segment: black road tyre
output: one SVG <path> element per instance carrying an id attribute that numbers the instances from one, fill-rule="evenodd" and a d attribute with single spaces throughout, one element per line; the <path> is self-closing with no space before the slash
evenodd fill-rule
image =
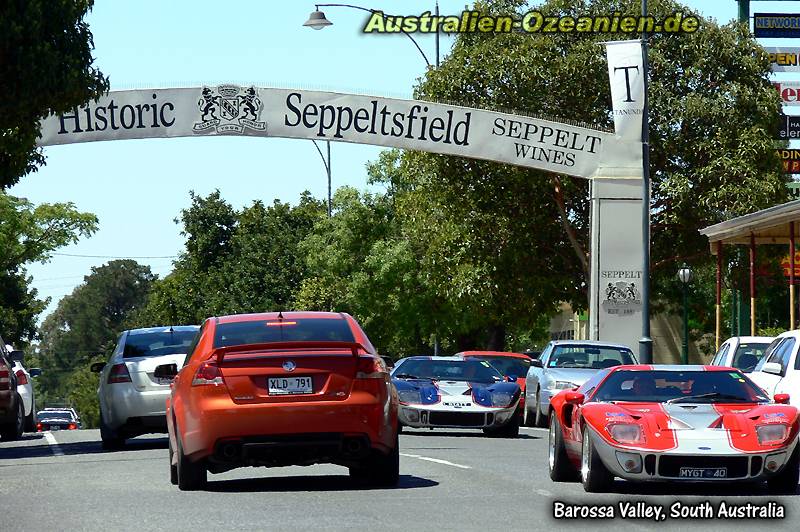
<path id="1" fill-rule="evenodd" d="M 583 487 L 586 492 L 592 493 L 607 492 L 611 486 L 613 480 L 613 476 L 608 470 L 603 463 L 594 447 L 590 430 L 584 427 L 583 432 L 583 438 L 581 468 L 580 474 Z"/>
<path id="2" fill-rule="evenodd" d="M 100 427 L 101 443 L 102 450 L 107 450 L 109 451 L 121 449 L 124 445 L 124 438 L 120 437 L 116 432 L 107 427 L 103 419 L 102 411 L 100 414 L 100 419 L 99 423 Z"/>
<path id="3" fill-rule="evenodd" d="M 25 422 L 24 409 L 21 398 L 17 397 L 17 414 L 14 421 L 0 428 L 0 436 L 3 440 L 8 441 L 19 440 L 22 436 Z"/>
<path id="4" fill-rule="evenodd" d="M 543 428 L 547 426 L 547 415 L 540 412 L 540 400 L 539 391 L 537 388 L 537 392 L 535 398 L 534 410 L 535 412 L 534 426 L 536 427 Z"/>
<path id="5" fill-rule="evenodd" d="M 577 476 L 577 471 L 567 456 L 561 426 L 554 412 L 550 416 L 548 439 L 548 456 L 549 474 L 552 481 L 559 482 L 567 482 L 576 480 Z"/>
<path id="6" fill-rule="evenodd" d="M 365 482 L 373 486 L 384 487 L 392 487 L 397 485 L 399 481 L 399 439 L 396 437 L 394 448 L 387 454 L 374 450 L 371 452 L 371 456 L 360 465 L 349 468 L 350 477 L 356 481 Z"/>
<path id="7" fill-rule="evenodd" d="M 797 492 L 798 486 L 800 479 L 800 444 L 797 444 L 792 454 L 782 471 L 773 477 L 767 480 L 768 491 L 773 494 L 793 494 Z"/>
<path id="8" fill-rule="evenodd" d="M 170 481 L 172 485 L 178 485 L 178 472 L 177 465 L 173 464 L 173 460 L 174 452 L 171 439 L 169 439 L 169 461 L 170 477 Z"/>
<path id="9" fill-rule="evenodd" d="M 192 462 L 184 455 L 180 439 L 176 434 L 177 446 L 177 484 L 180 490 L 185 491 L 195 491 L 204 488 L 207 482 L 207 470 L 204 463 L 200 462 Z"/>
<path id="10" fill-rule="evenodd" d="M 484 433 L 489 437 L 508 438 L 516 438 L 519 436 L 520 428 L 520 418 L 519 414 L 515 412 L 511 419 L 507 424 L 495 429 L 484 429 Z"/>
<path id="11" fill-rule="evenodd" d="M 521 421 L 522 426 L 529 427 L 531 426 L 531 421 L 530 412 L 528 406 L 528 401 L 526 401 L 526 403 L 524 407 L 523 408 L 522 419 L 522 423 Z"/>

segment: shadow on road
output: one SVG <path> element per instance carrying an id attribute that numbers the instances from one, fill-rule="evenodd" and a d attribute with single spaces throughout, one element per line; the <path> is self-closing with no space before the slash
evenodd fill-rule
<path id="1" fill-rule="evenodd" d="M 609 493 L 614 493 L 626 495 L 649 495 L 658 496 L 662 495 L 683 496 L 728 497 L 776 496 L 768 492 L 766 483 L 723 483 L 717 484 L 705 483 L 689 483 L 667 482 L 639 483 L 620 481 L 615 481 Z M 798 496 L 797 488 L 794 493 L 784 494 L 784 496 Z"/>
<path id="2" fill-rule="evenodd" d="M 440 484 L 435 481 L 411 475 L 401 475 L 397 486 L 388 488 L 382 487 L 371 487 L 355 481 L 346 475 L 332 475 L 325 476 L 274 477 L 217 481 L 209 480 L 206 490 L 213 492 L 235 493 L 240 492 L 312 492 L 335 491 L 361 491 L 379 489 L 385 489 L 396 490 L 434 487 Z"/>
<path id="3" fill-rule="evenodd" d="M 469 438 L 479 438 L 493 440 L 511 440 L 518 439 L 523 440 L 527 439 L 536 440 L 542 439 L 542 437 L 521 433 L 515 438 L 492 437 L 488 436 L 481 431 L 469 432 L 453 432 L 441 429 L 429 430 L 411 430 L 404 428 L 401 434 L 410 436 L 435 437 L 433 436 L 446 437 Z"/>
<path id="4" fill-rule="evenodd" d="M 57 448 L 65 455 L 111 454 L 129 451 L 137 451 L 169 448 L 167 436 L 159 438 L 128 439 L 124 446 L 117 450 L 103 450 L 100 441 L 87 441 L 59 443 Z M 38 458 L 54 456 L 53 446 L 49 445 L 42 434 L 38 433 L 24 436 L 16 442 L 8 442 L 12 444 L 32 440 L 42 440 L 38 445 L 25 445 L 0 448 L 0 460 L 13 459 Z"/>

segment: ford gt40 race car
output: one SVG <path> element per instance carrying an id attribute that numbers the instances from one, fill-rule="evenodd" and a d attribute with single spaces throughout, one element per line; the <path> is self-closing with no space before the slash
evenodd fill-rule
<path id="1" fill-rule="evenodd" d="M 400 404 L 399 419 L 403 425 L 428 428 L 481 428 L 488 436 L 517 437 L 519 433 L 519 416 L 514 416 L 520 399 L 520 388 L 516 382 L 510 382 L 486 361 L 453 357 L 410 357 L 400 360 L 393 370 L 392 380 L 396 388 Z"/>
<path id="2" fill-rule="evenodd" d="M 553 397 L 549 436 L 549 469 L 552 480 L 563 481 L 579 476 L 587 492 L 607 491 L 615 476 L 631 481 L 751 482 L 766 481 L 771 492 L 795 492 L 798 485 L 800 458 L 798 443 L 798 409 L 788 405 L 788 394 L 776 395 L 774 403 L 738 369 L 704 366 L 661 366 L 627 365 L 603 370 L 577 389 L 563 391 Z"/>

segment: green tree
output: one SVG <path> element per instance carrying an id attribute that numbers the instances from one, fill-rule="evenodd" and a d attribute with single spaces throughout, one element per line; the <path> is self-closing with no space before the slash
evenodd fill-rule
<path id="1" fill-rule="evenodd" d="M 34 171 L 44 163 L 44 157 L 35 144 L 40 131 L 40 120 L 52 113 L 63 113 L 100 96 L 108 90 L 108 80 L 94 67 L 92 58 L 93 40 L 84 18 L 93 5 L 92 0 L 26 0 L 0 2 L 0 94 L 4 95 L 0 101 L 0 189 L 13 185 L 25 174 Z"/>
<path id="2" fill-rule="evenodd" d="M 97 219 L 93 214 L 78 212 L 73 203 L 42 204 L 35 206 L 27 200 L 9 195 L 0 190 L 0 327 L 6 340 L 15 344 L 23 344 L 31 340 L 36 332 L 36 320 L 49 301 L 39 299 L 36 290 L 30 287 L 30 281 L 24 266 L 33 262 L 47 261 L 56 249 L 76 242 L 83 236 L 87 237 L 94 233 L 97 227 Z"/>

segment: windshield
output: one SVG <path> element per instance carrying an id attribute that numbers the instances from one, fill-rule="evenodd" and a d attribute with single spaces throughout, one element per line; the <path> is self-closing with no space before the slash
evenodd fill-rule
<path id="1" fill-rule="evenodd" d="M 420 359 L 407 359 L 396 371 L 394 378 L 418 378 L 435 380 L 460 381 L 491 383 L 503 380 L 503 376 L 486 361 L 470 360 L 442 360 Z"/>
<path id="2" fill-rule="evenodd" d="M 547 368 L 568 368 L 601 369 L 622 365 L 635 364 L 636 362 L 632 352 L 628 349 L 603 346 L 580 346 L 570 345 L 568 346 L 556 346 L 547 363 Z"/>
<path id="3" fill-rule="evenodd" d="M 769 343 L 743 343 L 738 346 L 733 358 L 732 366 L 745 372 L 752 372 L 758 363 L 763 357 Z"/>
<path id="4" fill-rule="evenodd" d="M 530 365 L 530 359 L 526 359 L 510 357 L 492 356 L 481 356 L 479 357 L 469 357 L 470 359 L 487 361 L 492 366 L 500 372 L 504 376 L 513 376 L 518 378 L 526 376 Z"/>
<path id="5" fill-rule="evenodd" d="M 354 342 L 354 336 L 347 321 L 343 319 L 315 319 L 258 320 L 223 323 L 217 325 L 214 340 L 214 347 L 220 347 L 251 344 L 279 342 L 304 341 L 325 341 Z"/>
<path id="6" fill-rule="evenodd" d="M 41 421 L 46 420 L 59 419 L 74 420 L 72 413 L 68 411 L 42 411 L 37 414 L 37 418 Z"/>
<path id="7" fill-rule="evenodd" d="M 185 354 L 189 346 L 197 333 L 197 329 L 189 330 L 174 330 L 170 333 L 169 328 L 161 331 L 147 332 L 132 332 L 128 334 L 125 343 L 123 354 L 123 358 L 160 356 L 170 354 Z"/>
<path id="8" fill-rule="evenodd" d="M 617 371 L 610 374 L 599 387 L 594 396 L 594 401 L 653 402 L 708 403 L 761 402 L 770 400 L 739 371 L 679 371 L 656 370 L 652 371 Z"/>

